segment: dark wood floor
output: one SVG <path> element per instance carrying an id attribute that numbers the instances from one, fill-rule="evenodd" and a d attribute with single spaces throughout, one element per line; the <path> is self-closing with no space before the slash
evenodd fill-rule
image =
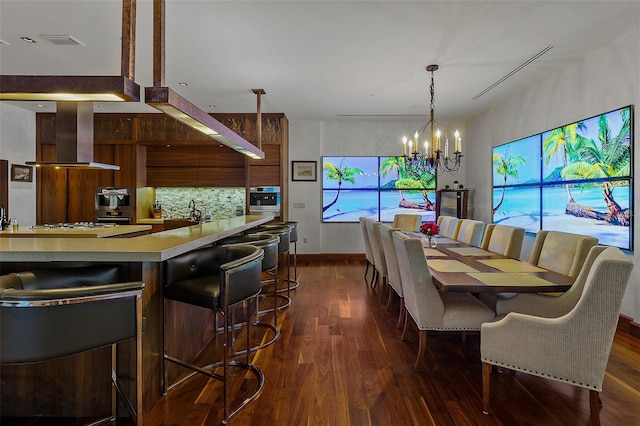
<path id="1" fill-rule="evenodd" d="M 300 288 L 292 293 L 293 305 L 279 315 L 282 334 L 279 342 L 257 353 L 254 361 L 265 373 L 265 385 L 261 396 L 233 418 L 230 424 L 245 425 L 566 425 L 585 425 L 590 423 L 588 391 L 524 374 L 506 371 L 492 374 L 492 415 L 483 415 L 481 407 L 481 364 L 479 360 L 479 334 L 469 333 L 466 342 L 462 342 L 459 334 L 429 334 L 427 352 L 422 362 L 422 372 L 415 372 L 413 368 L 418 342 L 416 330 L 412 329 L 407 341 L 400 340 L 401 331 L 395 327 L 398 311 L 397 299 L 388 312 L 363 279 L 364 266 L 360 261 L 328 261 L 300 262 L 298 268 Z M 614 343 L 601 396 L 603 405 L 600 418 L 603 425 L 640 425 L 640 341 L 618 332 Z M 145 425 L 190 425 L 219 424 L 222 417 L 221 383 L 197 376 L 169 393 L 145 416 Z M 251 380 L 242 376 L 235 382 L 250 386 Z M 12 422 L 11 424 L 53 424 L 38 422 Z M 213 356 L 213 350 L 204 357 Z"/>

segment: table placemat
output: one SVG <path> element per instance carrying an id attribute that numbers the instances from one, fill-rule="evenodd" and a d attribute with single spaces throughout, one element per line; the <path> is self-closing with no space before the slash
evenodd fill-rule
<path id="1" fill-rule="evenodd" d="M 471 266 L 466 265 L 458 260 L 444 259 L 429 259 L 428 262 L 429 267 L 437 271 L 442 272 L 479 272 Z"/>
<path id="2" fill-rule="evenodd" d="M 468 273 L 468 275 L 476 279 L 489 286 L 553 286 L 555 284 L 539 277 L 522 272 L 502 273 L 488 273 L 478 272 L 476 273 Z"/>
<path id="3" fill-rule="evenodd" d="M 454 252 L 463 256 L 493 256 L 496 254 L 476 247 L 458 247 L 456 248 L 449 248 L 450 251 Z"/>
<path id="4" fill-rule="evenodd" d="M 432 248 L 428 248 L 424 247 L 423 250 L 426 257 L 446 257 L 446 254 L 445 254 L 441 252 L 436 249 Z"/>
<path id="5" fill-rule="evenodd" d="M 478 261 L 503 272 L 545 272 L 546 270 L 530 264 L 514 259 L 489 259 L 485 260 L 478 260 Z"/>
<path id="6" fill-rule="evenodd" d="M 460 244 L 460 242 L 443 236 L 438 235 L 435 237 L 436 243 L 449 244 Z"/>

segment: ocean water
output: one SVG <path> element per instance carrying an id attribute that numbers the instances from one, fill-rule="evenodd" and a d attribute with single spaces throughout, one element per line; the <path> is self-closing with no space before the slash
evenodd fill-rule
<path id="1" fill-rule="evenodd" d="M 566 214 L 565 209 L 568 199 L 565 187 L 561 185 L 555 186 L 545 186 L 541 195 L 538 187 L 506 188 L 504 202 L 494 214 L 494 223 L 523 227 L 528 232 L 536 232 L 542 228 L 593 236 L 599 238 L 599 243 L 629 249 L 631 242 L 630 227 L 620 226 L 593 219 L 581 218 Z M 571 194 L 575 202 L 592 208 L 600 212 L 606 212 L 607 208 L 603 197 L 601 188 L 593 188 L 582 190 L 575 188 L 571 188 Z M 630 187 L 616 187 L 613 191 L 613 196 L 622 209 L 629 208 L 630 196 Z M 502 189 L 497 187 L 493 192 L 493 205 L 497 204 L 500 198 Z"/>
<path id="2" fill-rule="evenodd" d="M 384 222 L 391 222 L 396 213 L 420 214 L 423 221 L 433 221 L 435 217 L 435 211 L 428 211 L 420 209 L 406 208 L 399 208 L 401 197 L 399 191 L 361 191 L 341 190 L 337 202 L 327 210 L 323 212 L 323 222 L 357 222 L 361 216 Z M 425 204 L 421 193 L 403 191 L 405 200 L 421 205 Z M 323 206 L 329 204 L 335 197 L 337 191 L 329 190 L 323 190 Z M 429 193 L 429 200 L 435 203 L 435 193 Z"/>

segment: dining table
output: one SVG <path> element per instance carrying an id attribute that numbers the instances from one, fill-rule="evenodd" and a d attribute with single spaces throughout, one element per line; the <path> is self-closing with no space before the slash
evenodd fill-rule
<path id="1" fill-rule="evenodd" d="M 423 247 L 434 285 L 443 292 L 498 293 L 528 293 L 551 292 L 566 292 L 573 284 L 576 278 L 542 268 L 522 260 L 515 259 L 458 241 L 437 235 L 431 238 L 435 241 L 435 247 L 428 246 L 427 239 L 417 232 L 414 236 L 423 240 Z"/>

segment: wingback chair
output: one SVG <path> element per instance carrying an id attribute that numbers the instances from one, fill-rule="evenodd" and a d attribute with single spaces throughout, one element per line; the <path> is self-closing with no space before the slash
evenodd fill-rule
<path id="1" fill-rule="evenodd" d="M 592 422 L 599 426 L 599 394 L 602 390 L 605 371 L 616 329 L 622 301 L 634 263 L 616 247 L 608 247 L 600 252 L 593 262 L 585 281 L 584 288 L 575 306 L 567 313 L 557 317 L 547 318 L 511 312 L 498 322 L 482 324 L 481 335 L 481 358 L 483 365 L 483 412 L 490 413 L 490 374 L 493 365 L 507 368 L 588 389 Z"/>
<path id="2" fill-rule="evenodd" d="M 519 259 L 525 232 L 525 228 L 504 225 L 488 224 L 485 229 L 481 245 L 482 249 L 496 253 L 515 259 Z"/>
<path id="3" fill-rule="evenodd" d="M 397 258 L 395 246 L 393 240 L 393 232 L 398 231 L 402 231 L 398 228 L 393 228 L 383 224 L 379 226 L 383 248 L 385 255 L 385 260 L 387 264 L 388 278 L 388 283 L 394 291 L 389 291 L 386 309 L 389 310 L 394 292 L 398 295 L 400 300 L 400 304 L 399 315 L 397 323 L 397 327 L 400 328 L 404 315 L 404 298 Z"/>
<path id="4" fill-rule="evenodd" d="M 531 264 L 573 277 L 578 275 L 591 248 L 598 244 L 598 239 L 594 237 L 557 231 L 542 230 L 536 235 L 529 260 Z M 521 312 L 530 301 L 530 297 L 522 298 L 522 294 L 518 295 L 511 293 L 500 293 L 495 295 L 494 302 L 487 302 L 485 294 L 482 300 L 491 306 L 495 303 L 494 307 L 497 314 L 501 314 L 511 311 Z"/>
<path id="5" fill-rule="evenodd" d="M 408 232 L 418 232 L 422 219 L 421 215 L 417 214 L 395 214 L 392 226 L 393 228 L 397 228 L 403 231 Z"/>
<path id="6" fill-rule="evenodd" d="M 419 348 L 414 367 L 417 371 L 426 349 L 427 330 L 442 331 L 478 331 L 483 323 L 493 321 L 495 316 L 494 312 L 469 293 L 459 292 L 441 292 L 434 286 L 420 238 L 412 238 L 401 232 L 394 232 L 393 236 L 398 262 L 406 308 L 404 328 L 402 338 L 405 338 L 410 316 L 419 329 Z"/>
<path id="7" fill-rule="evenodd" d="M 482 241 L 485 223 L 481 221 L 469 219 L 459 219 L 456 225 L 456 229 L 454 232 L 453 239 L 474 246 L 479 247 Z"/>
<path id="8" fill-rule="evenodd" d="M 458 218 L 450 216 L 439 216 L 437 223 L 440 228 L 439 234 L 445 237 L 449 238 L 453 238 L 456 229 L 457 223 L 459 220 Z"/>

